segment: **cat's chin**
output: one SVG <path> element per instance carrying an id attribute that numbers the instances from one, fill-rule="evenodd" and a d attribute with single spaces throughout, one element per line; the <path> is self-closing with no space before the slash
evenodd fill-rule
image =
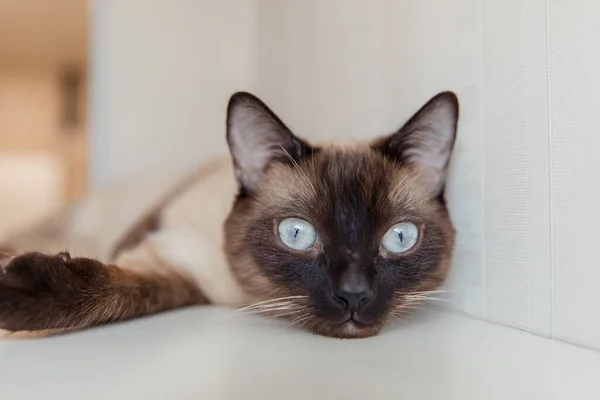
<path id="1" fill-rule="evenodd" d="M 324 336 L 343 339 L 354 339 L 365 338 L 378 335 L 381 330 L 381 326 L 370 325 L 368 326 L 357 323 L 353 321 L 348 321 L 343 323 L 334 324 L 323 322 L 316 323 L 311 326 L 310 330 L 315 333 Z"/>

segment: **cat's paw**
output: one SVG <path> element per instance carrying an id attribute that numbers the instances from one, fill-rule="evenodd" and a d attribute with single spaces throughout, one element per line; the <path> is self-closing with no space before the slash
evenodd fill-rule
<path id="1" fill-rule="evenodd" d="M 34 252 L 23 254 L 19 256 L 12 256 L 5 254 L 0 257 L 0 287 L 7 289 L 19 290 L 25 293 L 32 292 L 42 293 L 53 289 L 50 287 L 56 284 L 60 284 L 63 279 L 71 275 L 70 270 L 66 267 L 66 263 L 71 259 L 69 253 L 61 253 L 54 255 L 48 255 Z"/>
<path id="2" fill-rule="evenodd" d="M 54 329 L 58 329 L 67 327 L 74 314 L 80 314 L 92 289 L 96 286 L 102 270 L 102 264 L 93 260 L 78 258 L 73 258 L 67 253 L 60 253 L 53 255 L 32 252 L 13 257 L 5 254 L 0 255 L 0 329 L 12 331 Z"/>

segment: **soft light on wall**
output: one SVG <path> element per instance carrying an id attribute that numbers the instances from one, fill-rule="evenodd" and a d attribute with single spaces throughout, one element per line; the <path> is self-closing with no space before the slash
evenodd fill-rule
<path id="1" fill-rule="evenodd" d="M 354 0 L 306 1 L 258 0 L 250 2 L 219 1 L 150 3 L 140 0 L 110 1 L 96 3 L 95 97 L 96 177 L 98 184 L 154 165 L 172 167 L 172 163 L 189 165 L 224 149 L 224 103 L 233 90 L 251 89 L 266 100 L 299 133 L 311 139 L 368 138 L 395 130 L 425 101 L 440 90 L 456 90 L 462 105 L 460 128 L 447 196 L 458 231 L 457 247 L 448 288 L 453 306 L 470 314 L 547 336 L 600 348 L 600 319 L 594 305 L 600 302 L 595 286 L 600 277 L 600 257 L 595 249 L 600 190 L 596 182 L 596 153 L 600 150 L 595 95 L 600 87 L 600 58 L 592 50 L 598 36 L 595 16 L 600 15 L 600 4 L 592 0 L 477 0 L 365 1 Z M 162 161 L 177 151 L 184 151 L 179 160 Z M 146 143 L 146 154 L 136 154 L 140 143 Z"/>

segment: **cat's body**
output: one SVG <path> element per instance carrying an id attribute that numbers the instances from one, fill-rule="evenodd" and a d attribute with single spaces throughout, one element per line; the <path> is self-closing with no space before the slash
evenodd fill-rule
<path id="1" fill-rule="evenodd" d="M 238 189 L 234 176 L 230 157 L 221 157 L 210 161 L 188 176 L 180 177 L 174 183 L 161 179 L 148 183 L 132 184 L 129 188 L 110 187 L 93 194 L 52 220 L 31 228 L 7 240 L 4 245 L 17 254 L 32 251 L 55 253 L 68 250 L 72 256 L 94 258 L 106 263 L 113 263 L 122 266 L 137 259 L 148 259 L 142 268 L 151 269 L 154 261 L 185 272 L 197 281 L 208 302 L 221 305 L 238 306 L 253 300 L 235 280 L 228 266 L 223 251 L 223 225 L 230 211 Z"/>
<path id="2" fill-rule="evenodd" d="M 442 197 L 447 167 L 454 140 L 458 110 L 456 96 L 444 92 L 430 101 L 397 134 L 366 144 L 312 146 L 293 135 L 263 103 L 247 93 L 233 95 L 228 108 L 228 140 L 233 158 L 216 159 L 179 183 L 157 180 L 148 185 L 109 190 L 86 199 L 51 222 L 6 241 L 7 252 L 0 263 L 0 330 L 45 332 L 68 331 L 195 304 L 210 303 L 237 307 L 250 304 L 253 311 L 279 316 L 326 336 L 362 337 L 376 334 L 387 321 L 424 298 L 424 294 L 440 287 L 447 273 L 455 234 Z"/>

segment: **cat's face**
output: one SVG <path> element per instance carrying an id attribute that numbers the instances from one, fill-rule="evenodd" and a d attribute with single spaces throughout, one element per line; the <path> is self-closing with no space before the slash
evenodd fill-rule
<path id="1" fill-rule="evenodd" d="M 454 231 L 445 206 L 443 191 L 447 166 L 454 141 L 458 109 L 456 97 L 448 92 L 438 95 L 425 106 L 397 133 L 369 144 L 346 146 L 312 146 L 294 136 L 262 102 L 249 94 L 239 93 L 231 98 L 228 113 L 228 138 L 241 190 L 225 226 L 226 250 L 234 274 L 248 291 L 265 301 L 254 306 L 254 310 L 287 318 L 293 323 L 324 335 L 340 337 L 363 337 L 377 334 L 386 322 L 418 303 L 424 294 L 441 286 L 447 273 L 454 240 Z"/>

